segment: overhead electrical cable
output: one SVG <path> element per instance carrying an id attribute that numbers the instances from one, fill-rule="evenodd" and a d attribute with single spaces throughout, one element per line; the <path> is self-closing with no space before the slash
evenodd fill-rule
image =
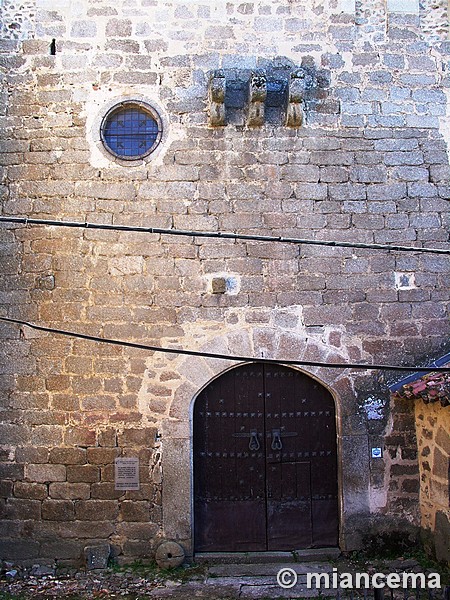
<path id="1" fill-rule="evenodd" d="M 179 348 L 170 348 L 150 345 L 134 342 L 101 337 L 70 331 L 47 327 L 21 320 L 4 317 L 0 317 L 0 321 L 25 326 L 38 331 L 55 334 L 96 342 L 156 352 L 200 357 L 243 362 L 259 362 L 269 364 L 280 364 L 315 367 L 320 367 L 340 369 L 351 369 L 420 372 L 450 372 L 450 367 L 443 367 L 425 366 L 421 367 L 397 365 L 373 364 L 343 363 L 331 363 L 314 361 L 280 359 L 272 359 L 261 357 L 253 357 L 234 355 L 230 355 L 200 351 L 190 350 Z"/>
<path id="2" fill-rule="evenodd" d="M 302 245 L 308 245 L 362 249 L 368 249 L 403 252 L 411 252 L 450 255 L 450 249 L 407 246 L 386 244 L 306 239 L 280 236 L 244 234 L 231 232 L 184 230 L 172 228 L 163 228 L 95 223 L 89 222 L 79 222 L 20 217 L 0 216 L 0 223 L 15 223 L 27 225 L 43 225 L 48 226 L 112 231 L 121 232 L 136 232 L 165 235 L 205 238 L 228 239 L 243 241 L 265 242 Z"/>

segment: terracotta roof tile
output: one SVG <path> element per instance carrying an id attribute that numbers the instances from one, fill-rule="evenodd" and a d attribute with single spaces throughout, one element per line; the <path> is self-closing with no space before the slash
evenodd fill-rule
<path id="1" fill-rule="evenodd" d="M 439 401 L 443 407 L 450 405 L 450 373 L 432 373 L 427 374 L 412 382 L 404 384 L 401 388 L 394 392 L 394 397 L 411 399 L 416 400 L 420 399 L 427 403 Z"/>

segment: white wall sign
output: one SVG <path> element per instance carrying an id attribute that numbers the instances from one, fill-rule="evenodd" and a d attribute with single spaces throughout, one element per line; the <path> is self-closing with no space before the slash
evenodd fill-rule
<path id="1" fill-rule="evenodd" d="M 115 458 L 115 490 L 139 490 L 139 458 Z"/>

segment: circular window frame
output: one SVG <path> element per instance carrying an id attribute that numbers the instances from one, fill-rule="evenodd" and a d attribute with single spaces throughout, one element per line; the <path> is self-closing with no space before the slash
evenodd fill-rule
<path id="1" fill-rule="evenodd" d="M 116 103 L 110 107 L 101 119 L 100 128 L 100 138 L 101 144 L 106 153 L 117 161 L 122 161 L 126 164 L 144 160 L 156 151 L 162 140 L 164 131 L 163 121 L 158 111 L 151 105 L 147 102 L 134 98 L 130 98 Z M 141 154 L 129 156 L 120 154 L 114 151 L 109 145 L 104 135 L 107 122 L 114 114 L 121 109 L 127 108 L 135 108 L 143 110 L 150 115 L 157 125 L 158 131 L 154 141 L 150 148 Z"/>

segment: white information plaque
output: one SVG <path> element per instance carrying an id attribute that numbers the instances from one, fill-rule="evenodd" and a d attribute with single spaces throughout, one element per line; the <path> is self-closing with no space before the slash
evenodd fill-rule
<path id="1" fill-rule="evenodd" d="M 115 490 L 139 490 L 139 458 L 115 458 Z"/>

